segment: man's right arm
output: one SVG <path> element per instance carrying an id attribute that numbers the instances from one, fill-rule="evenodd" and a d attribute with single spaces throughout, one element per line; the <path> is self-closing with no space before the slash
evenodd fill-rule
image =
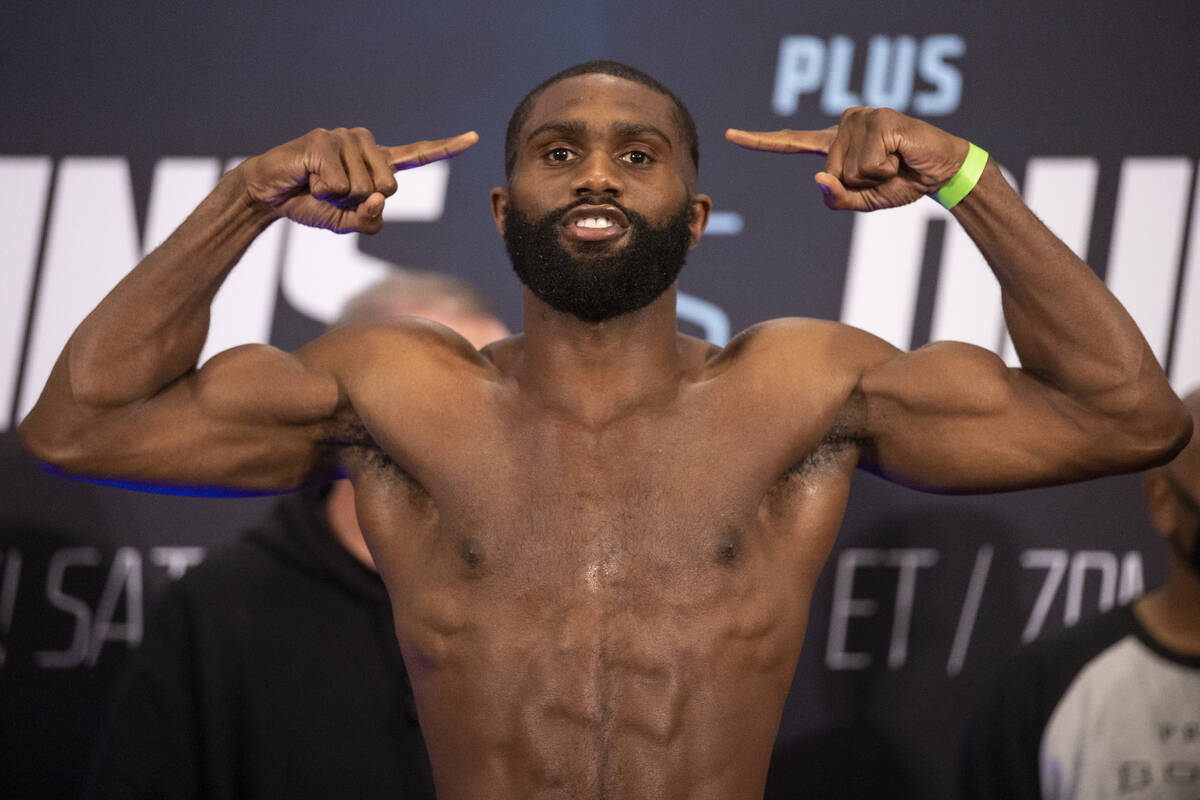
<path id="1" fill-rule="evenodd" d="M 258 492 L 292 489 L 314 476 L 333 473 L 330 453 L 321 448 L 333 419 L 348 403 L 338 379 L 340 367 L 355 357 L 353 340 L 334 334 L 291 355 L 267 346 L 250 345 L 223 352 L 197 370 L 196 364 L 207 333 L 210 303 L 230 270 L 259 233 L 280 216 L 338 232 L 378 232 L 385 197 L 396 190 L 393 171 L 456 155 L 478 139 L 473 134 L 397 147 L 380 147 L 364 129 L 313 132 L 255 157 L 230 172 L 173 235 L 124 278 L 81 324 L 65 346 L 36 405 L 20 427 L 20 438 L 36 456 L 58 470 L 81 477 L 137 484 L 224 487 Z"/>

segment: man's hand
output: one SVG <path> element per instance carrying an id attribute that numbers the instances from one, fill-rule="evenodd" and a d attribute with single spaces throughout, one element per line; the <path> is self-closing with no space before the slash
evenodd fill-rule
<path id="1" fill-rule="evenodd" d="M 826 156 L 825 170 L 814 175 L 829 208 L 868 211 L 905 205 L 937 190 L 952 178 L 961 166 L 968 152 L 968 142 L 920 120 L 905 116 L 891 109 L 852 107 L 843 112 L 839 124 L 823 130 L 800 131 L 750 132 L 731 128 L 725 133 L 728 140 L 748 149 L 785 153 L 814 153 Z"/>
<path id="2" fill-rule="evenodd" d="M 377 145 L 370 131 L 362 128 L 318 129 L 248 160 L 240 166 L 247 192 L 251 198 L 272 208 L 277 216 L 283 216 L 305 225 L 329 229 L 339 233 L 352 232 L 378 233 L 382 226 L 381 216 L 385 199 L 397 190 L 394 172 L 453 157 L 478 141 L 477 133 L 470 132 L 449 138 L 390 147 Z"/>

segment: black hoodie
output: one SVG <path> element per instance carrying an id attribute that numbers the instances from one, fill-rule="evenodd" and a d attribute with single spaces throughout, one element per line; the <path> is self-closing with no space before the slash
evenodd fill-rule
<path id="1" fill-rule="evenodd" d="M 262 523 L 172 584 L 163 595 L 124 682 L 97 758 L 92 789 L 99 798 L 434 798 L 432 777 L 383 582 L 337 542 L 324 514 L 324 491 L 285 497 Z"/>

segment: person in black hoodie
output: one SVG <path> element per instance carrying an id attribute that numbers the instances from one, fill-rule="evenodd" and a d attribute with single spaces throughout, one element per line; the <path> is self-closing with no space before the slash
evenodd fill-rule
<path id="1" fill-rule="evenodd" d="M 143 641 L 127 672 L 96 755 L 89 795 L 99 798 L 341 798 L 345 797 L 434 798 L 434 787 L 413 697 L 395 634 L 387 594 L 358 526 L 352 485 L 345 480 L 282 498 L 265 520 L 165 589 Z M 478 348 L 508 333 L 468 285 L 443 275 L 404 271 L 368 288 L 347 303 L 337 324 L 378 323 L 399 316 L 422 316 L 456 329 Z"/>

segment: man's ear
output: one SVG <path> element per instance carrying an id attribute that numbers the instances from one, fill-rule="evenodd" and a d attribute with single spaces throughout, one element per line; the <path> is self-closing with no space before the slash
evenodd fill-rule
<path id="1" fill-rule="evenodd" d="M 711 197 L 704 194 L 697 194 L 692 197 L 690 204 L 692 215 L 689 221 L 689 226 L 691 233 L 691 241 L 689 249 L 694 248 L 698 243 L 707 225 L 711 213 L 712 205 Z"/>
<path id="2" fill-rule="evenodd" d="M 504 214 L 507 207 L 509 198 L 507 188 L 496 187 L 491 190 L 490 197 L 491 209 L 496 227 L 502 238 L 505 233 Z"/>

